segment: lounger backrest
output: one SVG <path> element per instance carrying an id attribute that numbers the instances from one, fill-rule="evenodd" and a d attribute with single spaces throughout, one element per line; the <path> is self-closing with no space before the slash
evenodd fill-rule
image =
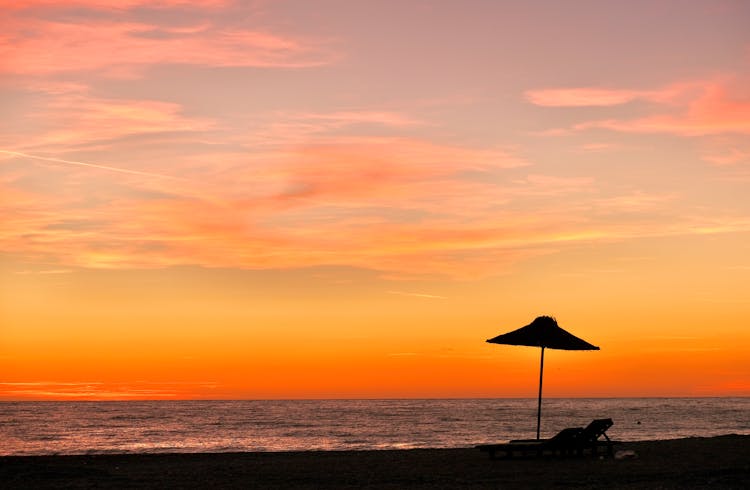
<path id="1" fill-rule="evenodd" d="M 583 432 L 583 428 L 567 428 L 562 430 L 554 436 L 546 442 L 553 445 L 558 444 L 566 444 L 577 439 L 578 436 Z"/>
<path id="2" fill-rule="evenodd" d="M 582 434 L 583 438 L 589 441 L 595 441 L 605 434 L 608 429 L 613 425 L 613 421 L 610 417 L 606 419 L 598 419 L 594 420 L 585 428 L 583 430 Z"/>

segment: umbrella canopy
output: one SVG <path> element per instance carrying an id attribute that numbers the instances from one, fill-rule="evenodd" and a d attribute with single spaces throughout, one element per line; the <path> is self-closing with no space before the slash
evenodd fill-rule
<path id="1" fill-rule="evenodd" d="M 540 429 L 544 352 L 545 348 L 568 350 L 599 350 L 599 348 L 575 336 L 558 326 L 557 322 L 553 317 L 545 316 L 539 316 L 532 323 L 518 329 L 487 340 L 488 343 L 541 347 L 540 377 L 539 386 L 537 422 L 537 440 L 540 436 Z"/>
<path id="2" fill-rule="evenodd" d="M 505 334 L 503 334 L 487 340 L 488 343 L 528 346 L 568 350 L 599 350 L 599 347 L 593 345 L 575 336 L 558 326 L 557 322 L 554 318 L 547 316 L 539 316 L 530 324 Z"/>

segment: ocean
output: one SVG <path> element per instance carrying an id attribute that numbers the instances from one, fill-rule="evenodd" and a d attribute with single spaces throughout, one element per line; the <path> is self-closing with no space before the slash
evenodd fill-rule
<path id="1" fill-rule="evenodd" d="M 398 449 L 471 447 L 477 444 L 536 437 L 536 399 L 398 399 L 391 400 L 179 401 L 132 401 L 0 402 L 0 455 L 31 455 L 133 453 Z M 750 398 L 633 398 L 577 399 L 544 399 L 542 413 L 542 437 L 551 436 L 564 427 L 584 426 L 594 418 L 612 418 L 615 424 L 607 433 L 612 439 L 627 441 L 663 439 L 730 434 L 750 434 Z"/>

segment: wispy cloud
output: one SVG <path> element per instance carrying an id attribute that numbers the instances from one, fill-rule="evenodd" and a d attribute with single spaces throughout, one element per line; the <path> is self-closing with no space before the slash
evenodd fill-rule
<path id="1" fill-rule="evenodd" d="M 656 208 L 665 206 L 664 205 L 677 199 L 677 195 L 670 193 L 654 194 L 641 191 L 636 191 L 629 193 L 616 196 L 596 199 L 595 202 L 597 210 L 605 210 L 611 213 L 613 212 L 622 213 L 652 211 Z"/>
<path id="2" fill-rule="evenodd" d="M 644 91 L 592 88 L 560 88 L 552 89 L 529 90 L 524 93 L 525 98 L 533 104 L 545 107 L 574 107 L 597 106 L 607 106 L 620 105 L 641 98 L 648 99 L 654 96 L 654 92 Z"/>
<path id="3" fill-rule="evenodd" d="M 461 184 L 457 174 L 464 172 L 486 172 L 519 167 L 527 165 L 526 161 L 504 150 L 463 148 L 458 146 L 443 145 L 417 139 L 376 137 L 362 138 L 355 137 L 316 142 L 305 146 L 288 155 L 288 189 L 277 197 L 281 199 L 297 199 L 330 198 L 334 195 L 356 197 L 359 202 L 371 195 L 380 201 L 403 197 L 429 182 L 444 179 L 443 187 L 450 187 L 450 180 Z"/>
<path id="4" fill-rule="evenodd" d="M 618 150 L 621 146 L 615 143 L 596 142 L 591 143 L 586 143 L 579 146 L 578 150 L 582 152 L 603 152 Z"/>
<path id="5" fill-rule="evenodd" d="M 70 269 L 49 269 L 45 270 L 29 270 L 17 271 L 13 274 L 22 275 L 49 275 L 66 274 L 74 272 Z"/>
<path id="6" fill-rule="evenodd" d="M 538 174 L 530 174 L 525 177 L 514 181 L 520 187 L 515 192 L 524 196 L 559 196 L 559 195 L 592 191 L 594 187 L 594 179 L 590 177 L 562 177 L 550 175 Z"/>
<path id="7" fill-rule="evenodd" d="M 329 137 L 333 133 L 348 130 L 358 126 L 370 127 L 371 126 L 387 128 L 401 131 L 405 129 L 425 125 L 423 121 L 403 111 L 393 111 L 360 109 L 358 110 L 344 110 L 325 112 L 279 112 L 258 123 L 259 127 L 255 128 L 246 138 L 244 142 L 246 146 L 258 147 L 269 146 L 275 147 L 297 145 L 307 145 L 314 138 Z"/>
<path id="8" fill-rule="evenodd" d="M 38 7 L 65 8 L 83 8 L 107 10 L 124 10 L 142 6 L 146 6 L 150 8 L 184 7 L 203 8 L 207 8 L 220 6 L 228 4 L 232 0 L 115 0 L 18 0 L 8 3 L 6 8 L 19 10 Z"/>
<path id="9" fill-rule="evenodd" d="M 206 132 L 215 129 L 215 120 L 203 117 L 190 117 L 185 115 L 181 104 L 145 99 L 117 99 L 92 96 L 87 89 L 79 87 L 75 90 L 44 94 L 22 115 L 0 135 L 0 146 L 6 150 L 34 154 L 39 151 L 58 153 L 75 150 L 111 148 L 113 143 L 120 139 Z M 187 141 L 195 140 L 193 136 Z"/>
<path id="10" fill-rule="evenodd" d="M 654 102 L 659 109 L 650 109 L 651 115 L 633 118 L 612 118 L 581 122 L 572 126 L 572 130 L 605 129 L 621 132 L 646 133 L 663 133 L 684 136 L 697 136 L 721 134 L 750 134 L 750 103 L 748 99 L 747 85 L 737 81 L 714 81 L 678 83 L 661 90 L 649 91 L 572 89 L 556 89 L 527 92 L 527 99 L 538 105 L 555 107 L 614 106 L 638 99 L 642 99 Z"/>
<path id="11" fill-rule="evenodd" d="M 288 37 L 261 30 L 244 30 L 214 27 L 210 24 L 200 24 L 187 29 L 183 26 L 173 27 L 142 23 L 100 19 L 75 22 L 51 21 L 27 18 L 11 19 L 4 24 L 5 31 L 0 39 L 0 54 L 3 60 L 0 71 L 7 73 L 44 75 L 61 72 L 76 72 L 87 71 L 115 77 L 139 77 L 145 68 L 152 65 L 177 64 L 217 67 L 269 67 L 298 68 L 324 65 L 332 62 L 337 56 L 324 41 Z"/>
<path id="12" fill-rule="evenodd" d="M 482 224 L 468 225 L 504 197 L 491 196 L 496 186 L 476 178 L 484 174 L 492 176 L 527 164 L 523 159 L 504 150 L 442 145 L 416 139 L 374 137 L 327 140 L 291 149 L 281 149 L 254 157 L 231 156 L 232 160 L 207 156 L 193 163 L 191 185 L 170 186 L 166 178 L 157 187 L 154 179 L 117 183 L 123 189 L 118 198 L 95 201 L 82 201 L 76 188 L 113 187 L 97 164 L 88 174 L 65 174 L 66 164 L 53 169 L 21 166 L 19 155 L 12 170 L 20 177 L 6 181 L 5 188 L 14 198 L 0 203 L 6 219 L 0 238 L 4 247 L 28 257 L 57 257 L 63 265 L 93 267 L 160 267 L 179 264 L 198 264 L 224 267 L 281 268 L 337 264 L 387 271 L 452 275 L 461 267 L 480 270 L 487 260 L 499 265 L 527 252 L 505 251 L 502 258 L 479 259 L 479 251 L 493 234 Z M 60 182 L 76 182 L 73 186 L 60 185 L 40 200 L 34 190 L 19 191 L 24 175 L 53 173 Z M 144 199 L 136 197 L 147 189 L 164 190 Z M 119 167 L 106 168 L 115 174 Z"/>
<path id="13" fill-rule="evenodd" d="M 198 381 L 194 382 L 166 381 L 161 382 L 147 381 L 133 381 L 125 383 L 94 381 L 24 381 L 22 382 L 0 382 L 0 399 L 147 399 L 167 399 L 191 397 L 202 397 L 218 386 L 215 382 Z"/>
<path id="14" fill-rule="evenodd" d="M 212 267 L 270 269 L 338 265 L 374 270 L 391 279 L 433 276 L 472 278 L 505 272 L 520 261 L 557 251 L 564 246 L 631 239 L 639 237 L 733 232 L 750 229 L 750 221 L 739 216 L 695 213 L 682 216 L 666 209 L 673 195 L 637 192 L 601 197 L 595 179 L 531 173 L 517 177 L 530 162 L 508 150 L 439 144 L 414 138 L 370 137 L 313 138 L 308 144 L 268 149 L 260 153 L 209 153 L 173 163 L 190 180 L 154 179 L 113 179 L 117 171 L 65 172 L 73 165 L 41 166 L 6 165 L 9 177 L 0 181 L 0 192 L 11 197 L 0 202 L 4 220 L 0 242 L 5 252 L 64 267 L 149 268 L 191 264 Z M 58 184 L 41 197 L 35 187 L 52 179 Z M 94 198 L 102 185 L 109 189 L 103 198 Z M 89 189 L 90 198 L 81 200 L 80 189 Z"/>
<path id="15" fill-rule="evenodd" d="M 694 82 L 678 83 L 654 90 L 640 90 L 590 87 L 570 88 L 557 88 L 530 90 L 524 92 L 525 98 L 533 104 L 545 107 L 603 107 L 620 105 L 639 100 L 662 103 L 672 102 L 684 96 L 690 91 L 695 89 L 698 84 Z"/>
<path id="16" fill-rule="evenodd" d="M 89 387 L 103 384 L 99 381 L 83 381 L 71 382 L 49 381 L 24 381 L 22 382 L 0 382 L 0 386 L 19 386 L 23 387 L 46 386 L 60 386 L 64 387 L 69 386 L 78 387 L 82 386 Z"/>
<path id="17" fill-rule="evenodd" d="M 227 22 L 237 3 L 207 2 L 126 0 L 115 5 L 103 0 L 28 0 L 15 3 L 0 39 L 1 70 L 19 101 L 0 135 L 1 248 L 7 253 L 61 267 L 164 267 L 187 264 L 237 268 L 285 268 L 338 265 L 375 270 L 392 279 L 433 275 L 463 278 L 502 273 L 521 261 L 569 246 L 658 235 L 720 233 L 745 229 L 748 225 L 738 213 L 697 213 L 667 209 L 675 196 L 630 190 L 606 193 L 605 172 L 535 163 L 527 157 L 551 151 L 487 143 L 486 128 L 463 127 L 466 113 L 452 112 L 483 104 L 464 87 L 399 103 L 331 91 L 322 97 L 289 97 L 288 68 L 311 68 L 313 87 L 341 74 L 346 80 L 353 65 L 334 66 L 340 45 L 328 37 L 305 35 L 290 22 L 269 22 L 270 13 Z M 592 129 L 689 135 L 748 130 L 743 86 L 714 80 L 671 84 L 650 88 L 554 87 L 527 91 L 525 109 L 536 112 L 559 106 L 586 117 L 559 130 L 568 134 Z M 576 148 L 584 152 L 613 151 L 619 142 L 600 136 Z M 715 164 L 743 161 L 743 145 L 734 152 L 706 152 Z M 174 84 L 184 75 L 197 84 L 210 81 L 208 94 Z M 250 70 L 215 70 L 221 67 L 283 68 L 277 72 Z M 435 296 L 406 289 L 392 294 Z M 216 80 L 230 80 L 224 97 Z M 137 77 L 132 84 L 106 77 Z M 409 98 L 394 92 L 392 101 Z M 463 128 L 450 127 L 452 116 Z"/>
<path id="18" fill-rule="evenodd" d="M 343 126 L 355 124 L 376 124 L 397 127 L 406 127 L 424 124 L 424 123 L 400 112 L 386 111 L 362 110 L 356 110 L 352 111 L 339 111 L 324 113 L 300 113 L 293 116 L 298 119 L 328 122 L 335 126 Z"/>

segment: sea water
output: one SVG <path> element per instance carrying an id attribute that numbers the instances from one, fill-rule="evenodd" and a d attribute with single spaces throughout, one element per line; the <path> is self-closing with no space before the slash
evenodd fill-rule
<path id="1" fill-rule="evenodd" d="M 472 447 L 476 444 L 535 437 L 537 399 L 405 399 L 398 400 L 180 401 L 34 402 L 0 402 L 0 455 L 94 454 L 109 453 L 205 452 L 387 449 Z M 580 399 L 544 399 L 542 413 L 542 437 L 553 435 L 562 428 L 584 426 L 594 418 L 613 418 L 614 426 L 607 432 L 611 438 L 625 441 L 737 434 L 750 434 L 750 398 L 672 398 Z"/>

